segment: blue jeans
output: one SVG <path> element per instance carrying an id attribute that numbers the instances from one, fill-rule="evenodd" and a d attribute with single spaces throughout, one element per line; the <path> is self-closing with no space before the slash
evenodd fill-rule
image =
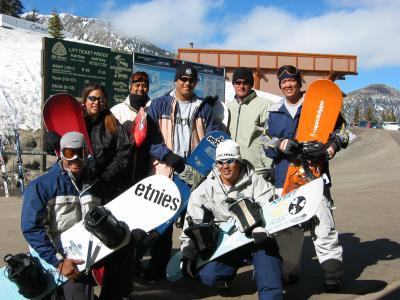
<path id="1" fill-rule="evenodd" d="M 267 245 L 261 248 L 259 247 L 251 249 L 256 281 L 257 282 L 258 296 L 260 300 L 279 300 L 283 299 L 282 278 L 282 261 L 279 255 L 278 247 L 275 240 L 270 240 Z M 199 277 L 204 284 L 211 287 L 217 285 L 225 281 L 231 281 L 236 276 L 237 270 L 243 258 L 243 250 L 240 256 L 238 252 L 228 254 L 228 257 L 224 256 L 219 259 L 207 263 L 199 272 Z"/>

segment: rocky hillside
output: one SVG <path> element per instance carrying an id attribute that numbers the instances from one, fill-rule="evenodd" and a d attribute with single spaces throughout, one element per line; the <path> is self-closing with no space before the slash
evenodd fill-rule
<path id="1" fill-rule="evenodd" d="M 346 119 L 351 123 L 354 119 L 354 114 L 357 108 L 359 109 L 361 116 L 365 116 L 369 107 L 371 107 L 377 121 L 382 121 L 382 115 L 384 111 L 388 112 L 393 111 L 399 121 L 400 117 L 400 91 L 389 86 L 378 84 L 374 84 L 358 90 L 356 90 L 348 94 L 344 101 L 344 111 L 346 115 Z"/>
<path id="2" fill-rule="evenodd" d="M 137 52 L 166 57 L 172 57 L 176 54 L 172 52 L 164 50 L 145 40 L 137 37 L 133 38 L 134 39 L 124 37 L 113 31 L 110 23 L 93 18 L 81 17 L 63 13 L 59 15 L 65 31 L 72 33 L 74 38 L 77 39 L 99 44 L 119 50 L 123 50 L 131 52 Z M 50 15 L 40 15 L 39 23 L 47 25 Z"/>

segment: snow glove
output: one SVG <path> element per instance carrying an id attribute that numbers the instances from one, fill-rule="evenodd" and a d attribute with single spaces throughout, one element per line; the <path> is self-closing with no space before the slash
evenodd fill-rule
<path id="1" fill-rule="evenodd" d="M 43 150 L 50 155 L 56 156 L 56 150 L 60 149 L 60 143 L 61 137 L 55 132 L 53 131 L 49 131 L 44 134 L 44 143 Z"/>
<path id="2" fill-rule="evenodd" d="M 164 162 L 165 162 L 173 168 L 175 172 L 176 172 L 179 174 L 183 172 L 185 168 L 185 160 L 180 156 L 172 152 L 169 152 L 164 158 Z"/>
<path id="3" fill-rule="evenodd" d="M 197 274 L 196 265 L 196 261 L 187 257 L 182 257 L 181 260 L 181 269 L 184 276 L 194 279 L 196 279 L 198 275 Z"/>
<path id="4" fill-rule="evenodd" d="M 305 232 L 307 231 L 311 231 L 313 229 L 317 226 L 318 226 L 320 222 L 318 217 L 317 216 L 313 216 L 312 218 L 307 221 L 302 223 L 298 225 L 297 226 Z"/>
<path id="5" fill-rule="evenodd" d="M 204 177 L 192 167 L 189 165 L 185 164 L 184 166 L 184 170 L 179 174 L 178 175 L 184 182 L 191 186 L 191 191 L 192 191 L 203 182 L 206 177 Z"/>
<path id="6" fill-rule="evenodd" d="M 276 149 L 278 153 L 289 158 L 291 158 L 295 157 L 298 153 L 300 149 L 299 143 L 295 140 L 284 138 L 286 139 L 281 138 L 283 139 L 279 139 L 276 144 Z"/>

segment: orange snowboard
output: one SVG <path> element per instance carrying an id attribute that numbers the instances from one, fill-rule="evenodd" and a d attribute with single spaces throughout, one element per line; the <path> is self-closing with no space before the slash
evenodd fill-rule
<path id="1" fill-rule="evenodd" d="M 317 141 L 323 143 L 327 142 L 330 135 L 333 131 L 342 106 L 342 94 L 339 87 L 330 80 L 323 79 L 312 82 L 306 91 L 303 104 L 296 135 L 296 139 L 299 143 L 309 141 Z M 310 181 L 301 163 L 296 161 L 290 163 L 283 188 L 283 195 L 301 186 Z M 310 169 L 315 177 L 320 177 L 321 164 L 310 164 Z"/>

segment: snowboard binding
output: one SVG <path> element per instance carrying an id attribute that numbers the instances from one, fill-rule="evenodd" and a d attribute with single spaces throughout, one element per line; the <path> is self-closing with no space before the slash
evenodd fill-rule
<path id="1" fill-rule="evenodd" d="M 264 220 L 262 212 L 261 206 L 252 199 L 248 197 L 243 197 L 245 198 L 235 199 L 229 198 L 226 200 L 229 205 L 228 209 L 232 215 L 233 215 L 237 222 L 238 227 L 240 232 L 245 233 L 245 235 L 250 236 L 252 231 L 255 227 L 262 226 Z"/>
<path id="2" fill-rule="evenodd" d="M 105 245 L 109 248 L 113 249 L 119 247 L 124 241 L 126 237 L 130 232 L 128 226 L 123 222 L 116 219 L 114 215 L 105 207 L 100 206 L 94 208 L 88 212 L 86 214 L 84 218 L 84 225 L 87 230 L 94 235 Z"/>
<path id="3" fill-rule="evenodd" d="M 20 253 L 15 255 L 9 254 L 4 257 L 4 260 L 7 265 L 5 271 L 6 277 L 18 287 L 18 292 L 26 298 L 32 298 L 37 296 L 44 292 L 46 288 L 46 276 L 45 271 L 38 258 L 33 257 L 29 254 L 24 253 Z"/>

